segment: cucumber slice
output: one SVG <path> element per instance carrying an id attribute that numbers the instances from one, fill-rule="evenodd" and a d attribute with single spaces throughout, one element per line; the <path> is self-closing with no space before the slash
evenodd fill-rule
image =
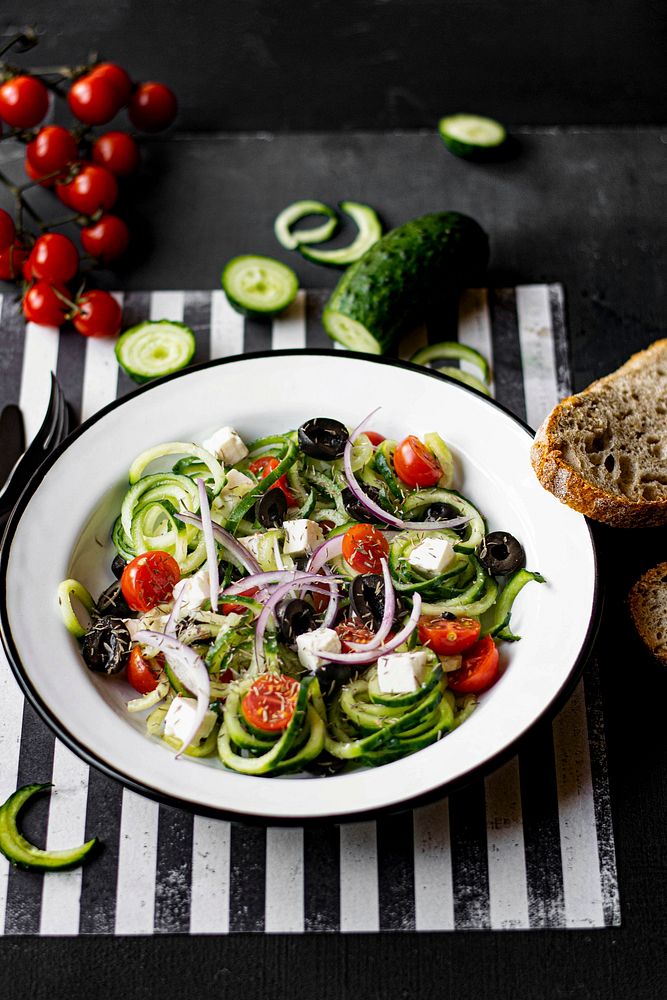
<path id="1" fill-rule="evenodd" d="M 231 306 L 238 312 L 248 317 L 269 318 L 282 312 L 295 300 L 298 290 L 298 280 L 294 271 L 286 265 L 272 258 L 259 255 L 243 255 L 232 258 L 226 265 L 221 276 L 222 287 Z"/>
<path id="2" fill-rule="evenodd" d="M 287 249 L 297 249 L 301 244 L 320 243 L 325 242 L 332 237 L 338 226 L 338 219 L 334 210 L 322 202 L 314 200 L 300 200 L 289 205 L 276 217 L 274 224 L 274 233 L 280 244 Z M 327 221 L 318 226 L 308 229 L 293 230 L 292 227 L 303 218 L 310 215 L 323 215 L 327 217 Z"/>
<path id="3" fill-rule="evenodd" d="M 67 579 L 59 584 L 57 590 L 58 601 L 62 617 L 67 630 L 78 639 L 86 635 L 87 628 L 82 625 L 72 605 L 73 595 L 82 605 L 90 617 L 95 613 L 95 602 L 87 589 L 75 579 Z"/>
<path id="4" fill-rule="evenodd" d="M 80 846 L 69 849 L 48 851 L 36 847 L 23 837 L 17 826 L 18 815 L 25 804 L 36 794 L 52 787 L 49 783 L 42 784 L 34 783 L 22 787 L 12 794 L 0 808 L 0 850 L 14 866 L 27 870 L 46 871 L 57 871 L 72 868 L 86 860 L 98 841 L 94 838 Z"/>
<path id="5" fill-rule="evenodd" d="M 497 151 L 504 143 L 507 137 L 506 130 L 502 124 L 488 117 L 466 114 L 458 114 L 442 118 L 438 124 L 438 130 L 441 138 L 446 147 L 455 155 L 463 157 L 472 157 L 487 154 Z"/>
<path id="6" fill-rule="evenodd" d="M 360 259 L 382 236 L 382 226 L 375 210 L 364 204 L 348 201 L 344 201 L 340 203 L 340 209 L 351 217 L 358 227 L 358 232 L 353 242 L 346 247 L 329 250 L 315 250 L 300 244 L 298 248 L 304 258 L 312 262 L 334 267 L 344 268 Z"/>
<path id="7" fill-rule="evenodd" d="M 187 366 L 194 356 L 196 347 L 194 332 L 184 324 L 168 320 L 161 320 L 142 323 L 125 331 L 119 338 L 115 347 L 116 358 L 121 366 L 135 382 L 144 383 L 152 379 L 171 374 Z"/>
<path id="8" fill-rule="evenodd" d="M 451 359 L 465 360 L 473 364 L 478 368 L 485 383 L 490 383 L 490 367 L 488 361 L 480 352 L 473 348 L 455 341 L 445 341 L 436 344 L 432 344 L 418 350 L 409 359 L 412 364 L 427 365 L 433 361 Z"/>

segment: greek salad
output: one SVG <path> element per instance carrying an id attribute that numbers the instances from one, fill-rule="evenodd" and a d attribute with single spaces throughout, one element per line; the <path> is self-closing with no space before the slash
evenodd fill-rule
<path id="1" fill-rule="evenodd" d="M 540 573 L 526 569 L 523 545 L 507 531 L 488 531 L 482 512 L 456 489 L 455 465 L 448 445 L 438 433 L 408 434 L 399 441 L 384 437 L 377 409 L 352 430 L 333 417 L 313 417 L 296 429 L 248 442 L 229 424 L 199 443 L 166 442 L 140 454 L 129 469 L 129 485 L 110 533 L 117 552 L 111 568 L 117 579 L 95 600 L 79 580 L 63 580 L 57 597 L 66 626 L 79 640 L 85 666 L 104 675 L 124 674 L 137 695 L 126 705 L 129 713 L 145 712 L 147 733 L 190 757 L 218 756 L 225 767 L 244 774 L 268 776 L 307 771 L 326 776 L 346 768 L 387 764 L 436 742 L 462 724 L 500 675 L 498 646 L 519 639 L 510 626 L 513 603 L 526 582 L 544 582 Z"/>

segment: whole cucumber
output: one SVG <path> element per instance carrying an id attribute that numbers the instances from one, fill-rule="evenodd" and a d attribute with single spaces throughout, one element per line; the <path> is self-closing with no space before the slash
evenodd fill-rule
<path id="1" fill-rule="evenodd" d="M 456 212 L 436 212 L 419 217 L 392 230 L 379 240 L 354 264 L 349 267 L 331 294 L 323 313 L 323 325 L 329 336 L 351 349 L 366 353 L 384 354 L 397 338 L 419 324 L 438 301 L 485 269 L 488 261 L 488 236 L 474 219 Z"/>

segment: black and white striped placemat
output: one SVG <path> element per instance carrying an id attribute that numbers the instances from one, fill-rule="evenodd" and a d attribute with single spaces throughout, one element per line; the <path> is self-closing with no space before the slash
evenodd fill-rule
<path id="1" fill-rule="evenodd" d="M 30 835 L 53 848 L 70 846 L 97 834 L 105 849 L 88 868 L 42 875 L 14 870 L 0 856 L 0 934 L 118 934 L 486 929 L 614 926 L 620 915 L 598 672 L 594 660 L 555 722 L 538 725 L 524 741 L 519 754 L 502 768 L 433 805 L 370 822 L 300 828 L 257 828 L 191 814 L 137 795 L 88 766 L 59 742 L 24 700 L 0 650 L 0 802 L 22 783 L 52 780 L 56 791 L 31 818 Z M 571 386 L 560 285 L 527 285 L 514 288 L 467 291 L 457 312 L 415 335 L 402 351 L 404 356 L 422 340 L 458 339 L 483 351 L 493 362 L 496 397 L 533 426 Z M 81 420 L 134 386 L 116 366 L 112 343 L 23 324 L 16 301 L 7 296 L 1 305 L 0 404 L 20 402 L 30 436 L 41 422 L 49 391 L 49 371 L 54 370 Z M 197 362 L 249 350 L 331 346 L 318 321 L 324 293 L 302 292 L 289 313 L 269 326 L 245 320 L 229 308 L 221 291 L 130 293 L 123 297 L 125 326 L 146 318 L 183 320 L 197 333 Z"/>

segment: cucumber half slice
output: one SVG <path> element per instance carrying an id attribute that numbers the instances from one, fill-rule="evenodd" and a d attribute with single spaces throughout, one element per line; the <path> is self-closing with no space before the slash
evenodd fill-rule
<path id="1" fill-rule="evenodd" d="M 463 157 L 473 157 L 477 155 L 487 155 L 498 150 L 506 142 L 507 135 L 505 127 L 497 121 L 487 117 L 465 114 L 457 114 L 440 119 L 438 129 L 441 138 L 446 147 L 455 155 Z"/>
<path id="2" fill-rule="evenodd" d="M 339 206 L 342 211 L 349 215 L 358 227 L 358 233 L 354 240 L 348 246 L 336 249 L 326 250 L 319 250 L 304 246 L 300 244 L 298 248 L 304 258 L 312 262 L 342 268 L 360 259 L 366 251 L 378 241 L 382 235 L 382 225 L 375 210 L 369 206 L 359 203 L 348 201 L 342 201 Z"/>
<path id="3" fill-rule="evenodd" d="M 330 239 L 336 231 L 338 224 L 338 219 L 334 210 L 322 202 L 314 200 L 301 200 L 288 205 L 276 218 L 274 224 L 274 233 L 280 244 L 287 249 L 297 249 L 301 244 L 322 243 Z M 294 230 L 293 226 L 302 219 L 311 215 L 321 215 L 326 217 L 326 221 L 318 226 L 307 229 Z"/>
<path id="4" fill-rule="evenodd" d="M 231 259 L 224 268 L 221 278 L 222 287 L 231 306 L 240 313 L 249 317 L 266 318 L 274 316 L 285 310 L 295 300 L 298 290 L 298 280 L 294 271 L 286 265 L 272 258 L 259 255 L 241 255 Z"/>
<path id="5" fill-rule="evenodd" d="M 118 362 L 131 378 L 140 383 L 175 372 L 189 364 L 195 353 L 196 344 L 193 331 L 184 324 L 167 320 L 145 322 L 131 328 L 121 335 L 116 344 L 115 351 Z"/>

